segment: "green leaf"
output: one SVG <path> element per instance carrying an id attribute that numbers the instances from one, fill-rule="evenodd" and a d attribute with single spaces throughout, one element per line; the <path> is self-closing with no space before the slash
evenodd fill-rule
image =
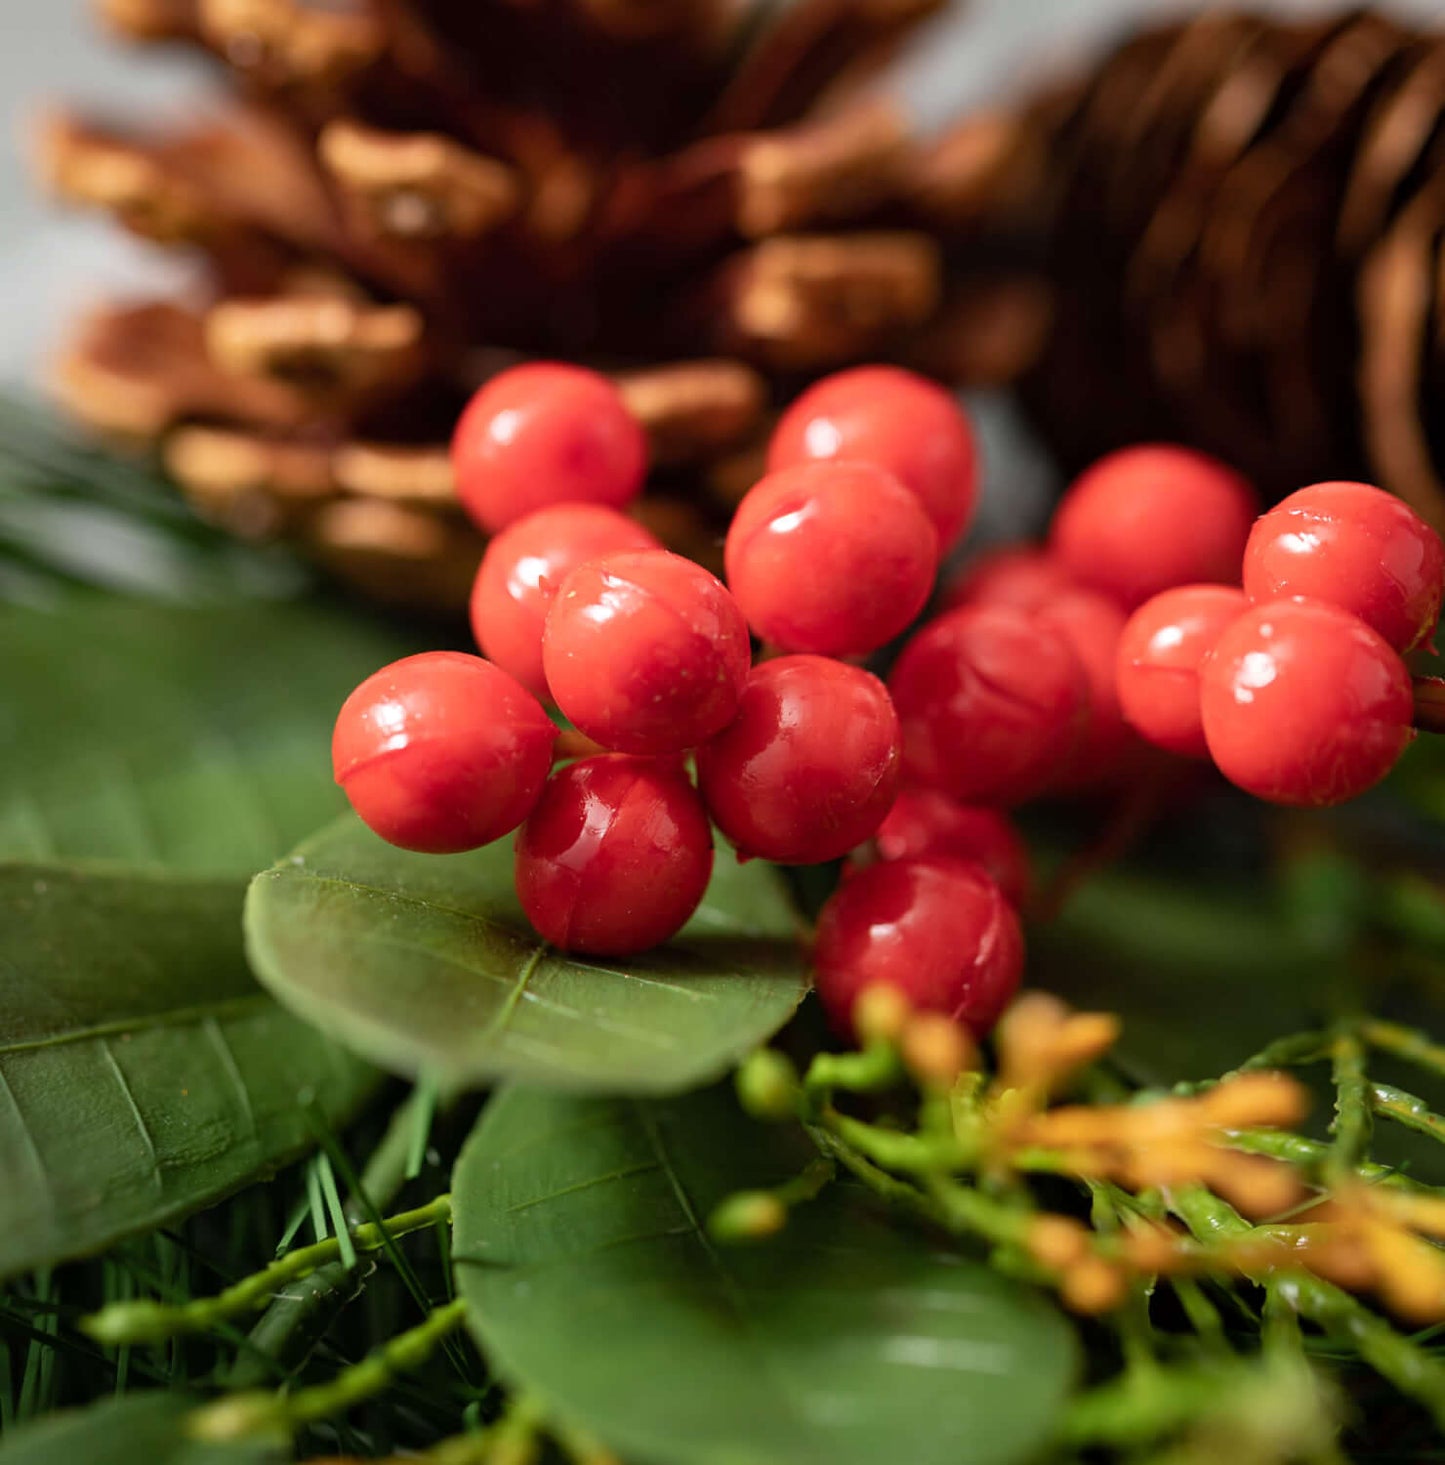
<path id="1" fill-rule="evenodd" d="M 245 922 L 253 969 L 278 998 L 325 1031 L 384 1067 L 408 1074 L 427 1072 L 445 1085 L 480 1084 L 508 1076 L 584 1092 L 668 1092 L 709 1081 L 786 1022 L 807 988 L 791 910 L 774 870 L 720 853 L 708 895 L 687 928 L 667 948 L 615 965 L 569 956 L 538 942 L 515 900 L 511 841 L 459 856 L 416 855 L 387 846 L 350 816 L 326 829 L 252 883 Z"/>
<path id="2" fill-rule="evenodd" d="M 977 1261 L 940 1251 L 917 1232 L 884 1225 L 849 1187 L 836 1186 L 796 1212 L 780 1238 L 762 1245 L 719 1248 L 703 1229 L 710 1210 L 734 1189 L 774 1185 L 796 1173 L 814 1152 L 798 1131 L 753 1125 L 720 1089 L 669 1101 L 599 1100 L 510 1088 L 489 1106 L 461 1154 L 453 1179 L 456 1271 L 477 1340 L 498 1369 L 629 1459 L 653 1465 L 993 1465 L 1034 1457 L 1048 1441 L 1076 1371 L 1075 1332 L 1049 1303 Z"/>
<path id="3" fill-rule="evenodd" d="M 0 1443 L 0 1465 L 268 1465 L 291 1457 L 285 1442 L 260 1440 L 223 1444 L 206 1443 L 188 1438 L 184 1423 L 193 1403 L 173 1394 L 154 1393 L 101 1402 L 88 1408 L 64 1411 L 17 1429 Z"/>
<path id="4" fill-rule="evenodd" d="M 313 1139 L 306 1105 L 335 1125 L 353 1111 L 374 1081 L 370 1070 L 278 1007 L 251 979 L 237 932 L 243 882 L 35 864 L 0 865 L 0 1224 L 0 1276 L 100 1250 L 127 1235 L 159 1226 L 213 1202 L 304 1151 Z"/>
<path id="5" fill-rule="evenodd" d="M 11 610 L 0 615 L 0 858 L 40 859 L 101 858 L 195 874 L 251 876 L 345 805 L 330 775 L 329 738 L 336 709 L 359 680 L 410 647 L 366 624 L 312 607 L 253 605 L 182 610 L 84 595 L 59 612 Z"/>

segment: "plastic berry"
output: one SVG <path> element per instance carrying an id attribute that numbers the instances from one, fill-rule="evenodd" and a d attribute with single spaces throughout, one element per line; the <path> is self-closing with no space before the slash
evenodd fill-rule
<path id="1" fill-rule="evenodd" d="M 1128 723 L 1149 742 L 1178 755 L 1201 759 L 1209 756 L 1200 713 L 1200 669 L 1203 658 L 1211 650 L 1223 631 L 1249 607 L 1249 599 L 1241 590 L 1219 585 L 1192 585 L 1168 590 L 1148 601 L 1131 615 L 1120 638 L 1115 668 L 1115 684 L 1121 710 Z"/>
<path id="2" fill-rule="evenodd" d="M 1324 600 L 1346 609 L 1370 625 L 1396 650 L 1405 653 L 1429 642 L 1438 622 L 1445 585 L 1445 548 L 1437 532 L 1396 496 L 1361 482 L 1329 482 L 1307 487 L 1289 496 L 1257 521 L 1247 543 L 1243 570 L 1244 590 L 1256 602 L 1300 595 Z"/>
<path id="3" fill-rule="evenodd" d="M 596 372 L 563 363 L 537 362 L 514 367 L 492 378 L 477 392 L 457 423 L 451 453 L 458 495 L 466 512 L 485 530 L 494 533 L 544 507 L 567 502 L 594 502 L 620 509 L 640 493 L 648 463 L 645 434 L 613 384 Z"/>
<path id="4" fill-rule="evenodd" d="M 851 1036 L 853 1007 L 863 992 L 882 985 L 901 991 L 915 1009 L 942 1013 L 967 1025 L 977 1037 L 988 1033 L 1017 990 L 1023 969 L 1024 945 L 1017 916 L 998 885 L 978 866 L 946 855 L 881 863 L 865 869 L 837 889 L 820 914 L 815 950 L 815 985 L 831 1023 L 842 1036 Z"/>
<path id="5" fill-rule="evenodd" d="M 1118 698 L 1116 683 L 1117 649 L 1127 618 L 1115 601 L 1095 591 L 1075 587 L 1058 593 L 1033 613 L 1044 624 L 1059 632 L 1074 650 L 1085 673 L 1088 690 L 1088 713 L 1076 746 L 1058 780 L 1059 787 L 1068 790 L 1088 789 L 1110 779 L 1121 769 L 1131 748 L 1137 745 L 1136 736 L 1124 718 Z"/>
<path id="6" fill-rule="evenodd" d="M 993 604 L 1024 610 L 1035 610 L 1053 598 L 1076 588 L 1076 582 L 1045 547 L 1028 544 L 1016 544 L 985 552 L 966 564 L 962 572 L 945 590 L 940 601 L 940 610 L 948 610 L 971 604 Z"/>
<path id="7" fill-rule="evenodd" d="M 890 861 L 946 855 L 981 865 L 1016 906 L 1025 901 L 1031 882 L 1029 851 L 1012 821 L 997 809 L 963 805 L 936 789 L 905 787 L 874 836 L 870 851 L 878 860 Z"/>
<path id="8" fill-rule="evenodd" d="M 770 473 L 809 460 L 849 459 L 867 461 L 888 470 L 916 495 L 937 530 L 940 554 L 949 550 L 972 521 L 978 490 L 978 461 L 973 432 L 966 414 L 952 395 L 934 383 L 901 368 L 868 365 L 829 376 L 803 393 L 782 416 L 769 445 L 768 468 Z"/>
<path id="9" fill-rule="evenodd" d="M 483 653 L 540 698 L 551 699 L 543 668 L 542 639 L 546 614 L 563 580 L 581 564 L 612 553 L 662 548 L 658 540 L 645 528 L 612 509 L 599 505 L 578 503 L 545 508 L 509 526 L 488 543 L 469 601 L 472 630 Z"/>
<path id="10" fill-rule="evenodd" d="M 1246 542 L 1259 506 L 1251 484 L 1221 462 L 1183 447 L 1146 445 L 1123 449 L 1100 460 L 1082 474 L 1066 492 L 1053 519 L 1050 547 L 1065 570 L 1081 583 L 1109 595 L 1130 611 L 1167 588 L 1190 583 L 1238 583 Z"/>
<path id="11" fill-rule="evenodd" d="M 1295 599 L 1256 605 L 1226 627 L 1201 664 L 1200 678 L 1202 722 L 1210 754 L 1225 777 L 1260 798 L 1290 806 L 1329 806 L 1352 799 L 1384 779 L 1414 735 L 1412 679 L 1398 654 L 1369 626 L 1343 609 L 1322 601 Z"/>
<path id="12" fill-rule="evenodd" d="M 727 581 L 754 632 L 763 640 L 787 651 L 843 656 L 870 653 L 902 632 L 922 610 L 932 590 L 938 557 L 938 536 L 915 496 L 887 471 L 866 462 L 803 463 L 767 475 L 742 499 L 727 537 L 725 555 Z"/>
<path id="13" fill-rule="evenodd" d="M 602 956 L 627 956 L 649 949 L 671 938 L 691 917 L 707 888 L 713 861 L 712 830 L 698 793 L 682 770 L 663 761 L 604 754 L 565 765 L 552 774 L 516 843 L 515 881 L 519 902 L 541 937 L 563 950 Z"/>
<path id="14" fill-rule="evenodd" d="M 435 651 L 398 660 L 369 677 L 344 701 L 333 734 L 333 773 L 359 816 L 376 833 L 395 846 L 427 853 L 450 853 L 476 848 L 502 837 L 518 826 L 536 803 L 550 768 L 558 730 L 534 697 L 509 674 L 477 656 Z"/>
<path id="15" fill-rule="evenodd" d="M 752 656 L 744 615 L 724 585 L 696 563 L 663 550 L 612 554 L 580 566 L 565 579 L 548 613 L 543 638 L 543 663 L 547 683 L 558 706 L 579 730 L 610 750 L 639 754 L 660 754 L 692 748 L 721 730 L 736 712 Z"/>
<path id="16" fill-rule="evenodd" d="M 1072 755 L 1083 732 L 1088 710 L 1089 683 L 1071 643 L 1056 629 L 1020 611 L 984 605 L 957 609 L 929 623 L 912 637 L 893 668 L 888 684 L 903 728 L 905 773 L 911 780 L 943 790 L 961 802 L 1011 806 L 1046 792 Z"/>
<path id="17" fill-rule="evenodd" d="M 700 789 L 711 816 L 742 857 L 758 857 L 782 864 L 813 864 L 839 858 L 873 835 L 896 798 L 901 757 L 898 720 L 884 685 L 870 673 L 845 663 L 809 655 L 779 657 L 757 666 L 750 674 L 735 721 L 696 753 Z"/>

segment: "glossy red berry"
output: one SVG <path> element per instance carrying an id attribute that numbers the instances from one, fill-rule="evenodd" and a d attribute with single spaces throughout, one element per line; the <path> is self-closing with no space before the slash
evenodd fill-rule
<path id="1" fill-rule="evenodd" d="M 860 872 L 837 889 L 820 914 L 815 951 L 815 986 L 832 1024 L 840 1034 L 851 1037 L 853 1007 L 862 993 L 875 985 L 900 990 L 916 1009 L 944 1013 L 983 1037 L 993 1026 L 1019 986 L 1025 950 L 1017 916 L 1002 891 L 980 866 L 944 856 L 879 863 Z"/>
<path id="2" fill-rule="evenodd" d="M 969 605 L 932 621 L 911 638 L 894 667 L 888 683 L 903 729 L 905 771 L 911 780 L 944 790 L 960 802 L 1013 805 L 1047 792 L 1076 748 L 1087 718 L 1089 687 L 1086 674 L 1071 644 L 1058 630 L 1014 609 Z"/>
<path id="3" fill-rule="evenodd" d="M 874 834 L 894 800 L 898 786 L 900 755 L 898 720 L 884 685 L 871 674 L 846 663 L 800 654 L 759 664 L 750 674 L 735 721 L 697 752 L 699 784 L 710 815 L 743 857 L 760 857 L 781 864 L 812 864 L 839 858 Z"/>
<path id="4" fill-rule="evenodd" d="M 916 495 L 937 530 L 940 553 L 954 545 L 972 519 L 978 493 L 978 463 L 973 431 L 961 406 L 951 394 L 924 378 L 892 366 L 866 366 L 829 376 L 803 393 L 783 415 L 772 437 L 767 461 L 770 473 L 809 460 L 853 459 L 873 463 L 889 471 Z"/>
<path id="5" fill-rule="evenodd" d="M 544 939 L 564 950 L 601 956 L 627 956 L 655 947 L 673 936 L 694 913 L 707 887 L 714 857 L 710 823 L 695 788 L 682 770 L 662 761 L 604 754 L 562 766 L 552 775 L 516 840 L 515 880 L 518 898 L 531 923 Z"/>
<path id="6" fill-rule="evenodd" d="M 543 640 L 544 672 L 555 702 L 578 729 L 608 749 L 637 754 L 660 754 L 694 747 L 720 731 L 735 715 L 750 665 L 751 649 L 744 615 L 722 582 L 691 561 L 664 550 L 609 555 L 579 567 L 565 579 L 548 613 Z"/>
<path id="7" fill-rule="evenodd" d="M 565 502 L 595 502 L 620 509 L 640 493 L 648 462 L 645 434 L 613 384 L 596 372 L 563 363 L 537 362 L 514 367 L 492 378 L 477 392 L 459 420 L 452 443 L 452 460 L 458 496 L 469 516 L 484 529 L 494 533 L 544 507 Z"/>
<path id="8" fill-rule="evenodd" d="M 1163 444 L 1125 448 L 1100 460 L 1080 476 L 1066 492 L 1053 519 L 1050 546 L 1063 568 L 1081 583 L 1109 595 L 1130 611 L 1167 588 L 1189 583 L 1238 583 L 1249 531 L 1259 507 L 1251 484 L 1221 462 L 1187 449 Z"/>
<path id="9" fill-rule="evenodd" d="M 1329 482 L 1307 487 L 1289 496 L 1257 521 L 1248 539 L 1243 568 L 1244 591 L 1257 603 L 1296 595 L 1324 600 L 1346 609 L 1370 625 L 1395 649 L 1405 653 L 1429 641 L 1438 622 L 1445 585 L 1445 548 L 1437 532 L 1396 496 L 1363 483 Z"/>
<path id="10" fill-rule="evenodd" d="M 915 496 L 888 472 L 867 462 L 804 463 L 769 474 L 742 499 L 725 542 L 726 579 L 755 634 L 782 650 L 836 656 L 868 654 L 901 633 L 921 611 L 932 590 L 938 557 L 937 534 Z"/>
<path id="11" fill-rule="evenodd" d="M 434 652 L 404 658 L 371 675 L 348 697 L 339 714 L 332 739 L 335 777 L 363 822 L 384 839 L 403 848 L 430 853 L 450 853 L 476 848 L 502 837 L 522 822 L 537 800 L 550 768 L 557 729 L 534 697 L 513 678 L 484 659 L 459 653 Z"/>
<path id="12" fill-rule="evenodd" d="M 871 852 L 880 860 L 889 861 L 948 855 L 983 867 L 1012 903 L 1019 906 L 1025 900 L 1031 881 L 1028 849 L 1011 819 L 996 809 L 961 804 L 936 789 L 913 787 L 903 789 L 871 842 Z"/>
<path id="13" fill-rule="evenodd" d="M 1115 668 L 1116 689 L 1122 713 L 1129 724 L 1150 743 L 1182 756 L 1196 758 L 1209 757 L 1200 711 L 1199 667 L 1227 626 L 1248 610 L 1249 600 L 1243 591 L 1220 585 L 1190 585 L 1166 591 L 1146 602 L 1130 617 L 1120 637 Z"/>
<path id="14" fill-rule="evenodd" d="M 1202 722 L 1210 754 L 1224 776 L 1259 798 L 1288 805 L 1325 806 L 1351 800 L 1385 778 L 1413 736 L 1413 682 L 1399 655 L 1370 627 L 1348 612 L 1326 602 L 1297 599 L 1256 605 L 1226 627 L 1202 662 L 1200 677 Z"/>
<path id="15" fill-rule="evenodd" d="M 946 589 L 940 600 L 940 610 L 948 610 L 971 604 L 992 604 L 1030 611 L 1077 587 L 1076 583 L 1049 551 L 1041 546 L 1016 544 L 984 552 L 965 565 L 962 572 Z"/>
<path id="16" fill-rule="evenodd" d="M 509 526 L 489 542 L 473 587 L 470 606 L 472 630 L 484 654 L 515 677 L 539 698 L 550 699 L 543 667 L 542 640 L 546 614 L 562 582 L 577 566 L 612 553 L 662 548 L 651 532 L 614 510 L 600 505 L 577 503 L 543 509 Z"/>

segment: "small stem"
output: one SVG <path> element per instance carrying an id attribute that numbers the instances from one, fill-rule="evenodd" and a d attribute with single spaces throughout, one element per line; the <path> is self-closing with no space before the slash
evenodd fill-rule
<path id="1" fill-rule="evenodd" d="M 1286 1131 L 1260 1130 L 1231 1130 L 1222 1132 L 1222 1138 L 1230 1148 L 1287 1162 L 1302 1170 L 1309 1179 L 1321 1182 L 1332 1152 L 1330 1146 Z M 1414 1193 L 1445 1196 L 1445 1188 L 1432 1186 L 1415 1180 L 1405 1173 L 1374 1162 L 1363 1162 L 1355 1168 L 1354 1175 L 1372 1185 Z"/>
<path id="2" fill-rule="evenodd" d="M 1402 1058 L 1434 1074 L 1445 1076 L 1445 1047 L 1434 1042 L 1423 1032 L 1394 1023 L 1376 1019 L 1365 1019 L 1358 1026 L 1359 1033 L 1369 1044 Z"/>
<path id="3" fill-rule="evenodd" d="M 1303 1066 L 1319 1062 L 1332 1053 L 1332 1035 L 1322 1031 L 1307 1031 L 1286 1036 L 1272 1042 L 1221 1077 L 1175 1084 L 1166 1091 L 1175 1097 L 1192 1097 L 1210 1090 L 1238 1074 Z M 1149 1103 L 1162 1091 L 1145 1089 L 1133 1094 L 1134 1103 Z"/>
<path id="4" fill-rule="evenodd" d="M 261 1308 L 282 1288 L 313 1273 L 342 1256 L 341 1242 L 334 1236 L 292 1252 L 214 1296 L 171 1305 L 146 1299 L 113 1304 L 81 1322 L 84 1330 L 103 1344 L 154 1343 L 182 1335 L 208 1331 L 233 1317 Z M 439 1217 L 450 1217 L 450 1197 L 445 1194 L 425 1206 L 387 1219 L 381 1227 L 367 1223 L 353 1228 L 348 1239 L 358 1253 L 385 1250 L 394 1238 L 431 1227 Z"/>
<path id="5" fill-rule="evenodd" d="M 883 1042 L 872 1042 L 860 1053 L 819 1053 L 812 1059 L 803 1081 L 805 1094 L 815 1099 L 835 1090 L 859 1093 L 870 1093 L 884 1091 L 895 1086 L 903 1078 L 903 1069 L 893 1045 Z"/>
<path id="6" fill-rule="evenodd" d="M 971 1156 L 950 1136 L 927 1136 L 882 1128 L 831 1109 L 822 1112 L 821 1121 L 858 1152 L 885 1168 L 909 1174 L 934 1175 L 967 1167 Z"/>
<path id="7" fill-rule="evenodd" d="M 1336 1089 L 1335 1110 L 1330 1126 L 1333 1142 L 1327 1170 L 1333 1180 L 1355 1171 L 1364 1159 L 1372 1131 L 1372 1113 L 1363 1042 L 1355 1032 L 1345 1029 L 1335 1035 L 1331 1043 L 1332 1077 Z"/>
<path id="8" fill-rule="evenodd" d="M 1419 730 L 1438 734 L 1445 733 L 1445 679 L 1437 677 L 1417 676 L 1414 680 L 1414 725 Z"/>
<path id="9" fill-rule="evenodd" d="M 1383 1083 L 1370 1083 L 1369 1088 L 1369 1102 L 1374 1112 L 1392 1119 L 1404 1127 L 1445 1143 L 1445 1118 L 1434 1112 L 1424 1100 L 1407 1092 Z"/>

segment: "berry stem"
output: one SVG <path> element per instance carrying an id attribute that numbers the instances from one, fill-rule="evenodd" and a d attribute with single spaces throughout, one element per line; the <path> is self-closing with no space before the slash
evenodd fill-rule
<path id="1" fill-rule="evenodd" d="M 1414 726 L 1421 731 L 1445 735 L 1445 677 L 1416 676 L 1414 680 Z"/>

